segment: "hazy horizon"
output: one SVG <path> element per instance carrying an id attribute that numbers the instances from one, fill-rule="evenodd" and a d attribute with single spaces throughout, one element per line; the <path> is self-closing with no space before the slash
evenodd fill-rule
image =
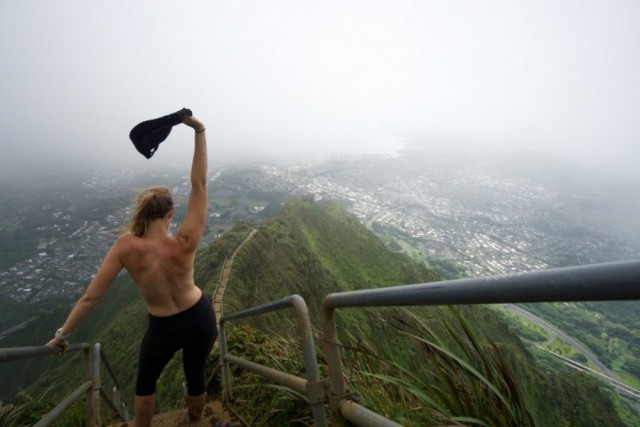
<path id="1" fill-rule="evenodd" d="M 146 160 L 131 146 L 127 132 L 138 122 L 188 107 L 206 124 L 211 161 L 323 158 L 338 153 L 391 153 L 406 146 L 446 145 L 454 151 L 487 150 L 497 153 L 539 153 L 618 174 L 629 173 L 633 183 L 638 182 L 635 165 L 640 154 L 640 58 L 638 54 L 640 3 L 629 1 L 517 2 L 331 1 L 195 2 L 185 5 L 165 1 L 89 3 L 66 0 L 54 3 L 27 1 L 0 4 L 3 103 L 0 112 L 3 175 L 28 172 L 51 163 L 63 173 L 67 164 L 126 164 L 158 171 L 168 162 L 189 162 L 192 134 L 183 127 L 177 127 L 152 160 Z"/>

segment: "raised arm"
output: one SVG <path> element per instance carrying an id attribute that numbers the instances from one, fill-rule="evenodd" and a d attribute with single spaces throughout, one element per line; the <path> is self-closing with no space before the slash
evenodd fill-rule
<path id="1" fill-rule="evenodd" d="M 176 238 L 183 241 L 187 249 L 195 251 L 204 231 L 207 217 L 207 194 L 206 190 L 207 172 L 207 152 L 205 130 L 205 125 L 196 118 L 192 116 L 188 116 L 183 119 L 183 123 L 195 130 L 195 145 L 191 173 L 191 189 L 188 202 L 187 211 L 183 222 L 177 231 Z"/>

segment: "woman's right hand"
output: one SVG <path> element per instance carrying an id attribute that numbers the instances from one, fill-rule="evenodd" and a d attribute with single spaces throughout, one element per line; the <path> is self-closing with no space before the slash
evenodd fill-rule
<path id="1" fill-rule="evenodd" d="M 205 127 L 203 123 L 199 121 L 196 117 L 192 116 L 185 116 L 183 119 L 183 123 L 188 126 L 192 128 L 196 131 L 200 131 L 204 129 Z"/>

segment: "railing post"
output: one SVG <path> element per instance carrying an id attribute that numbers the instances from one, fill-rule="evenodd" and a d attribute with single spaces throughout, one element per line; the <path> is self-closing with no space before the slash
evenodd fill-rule
<path id="1" fill-rule="evenodd" d="M 222 368 L 223 400 L 227 403 L 231 402 L 232 398 L 230 369 L 229 362 L 225 361 L 225 357 L 228 353 L 226 335 L 225 330 L 225 322 L 221 319 L 219 319 L 219 327 L 220 361 Z"/>
<path id="2" fill-rule="evenodd" d="M 92 397 L 91 402 L 93 415 L 92 426 L 101 426 L 100 407 L 100 394 L 102 386 L 100 373 L 101 351 L 101 347 L 99 343 L 96 343 L 93 352 L 93 361 L 92 380 L 93 378 Z"/>
<path id="3" fill-rule="evenodd" d="M 126 404 L 122 400 L 120 391 L 117 386 L 112 386 L 112 399 L 118 411 L 118 414 L 123 421 L 128 421 L 129 417 L 128 410 Z"/>
<path id="4" fill-rule="evenodd" d="M 94 418 L 93 406 L 92 399 L 93 394 L 92 389 L 94 387 L 90 387 L 86 392 L 85 405 L 86 419 L 86 423 L 87 427 L 95 427 Z M 92 367 L 92 356 L 91 347 L 88 347 L 83 350 L 84 356 L 84 360 L 85 378 L 89 381 L 93 382 Z"/>
<path id="5" fill-rule="evenodd" d="M 331 294 L 324 299 L 321 309 L 321 314 L 322 342 L 324 353 L 327 359 L 330 387 L 329 402 L 332 412 L 341 419 L 340 406 L 342 402 L 346 397 L 346 391 L 343 373 L 343 368 L 340 351 L 340 345 L 338 341 L 337 330 L 335 320 L 335 308 L 327 302 L 331 300 Z"/>
<path id="6" fill-rule="evenodd" d="M 288 298 L 295 312 L 298 325 L 298 332 L 303 350 L 303 356 L 307 382 L 306 391 L 308 403 L 311 405 L 314 420 L 314 424 L 318 427 L 323 426 L 327 426 L 327 417 L 325 407 L 326 396 L 324 388 L 326 382 L 320 380 L 317 358 L 307 305 L 302 297 L 298 295 L 293 295 Z"/>

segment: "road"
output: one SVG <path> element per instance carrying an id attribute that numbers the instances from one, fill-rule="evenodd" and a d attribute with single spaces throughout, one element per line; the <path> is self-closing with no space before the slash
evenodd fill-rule
<path id="1" fill-rule="evenodd" d="M 609 377 L 614 377 L 613 373 L 608 369 L 606 365 L 599 360 L 593 353 L 582 344 L 559 329 L 533 314 L 517 306 L 510 304 L 504 304 L 503 306 L 512 312 L 527 319 L 543 329 L 548 333 L 552 335 L 557 336 L 582 353 L 596 368 L 602 374 Z"/>
<path id="2" fill-rule="evenodd" d="M 582 353 L 596 368 L 595 370 L 565 358 L 552 352 L 551 353 L 564 360 L 567 365 L 575 369 L 585 372 L 590 372 L 603 375 L 610 385 L 616 389 L 621 395 L 630 399 L 632 407 L 640 415 L 640 390 L 635 389 L 615 379 L 613 374 L 601 361 L 582 344 L 551 324 L 531 313 L 517 306 L 510 304 L 503 304 L 505 308 L 518 315 L 527 319 L 542 328 L 548 333 L 553 336 L 557 336 Z"/>

